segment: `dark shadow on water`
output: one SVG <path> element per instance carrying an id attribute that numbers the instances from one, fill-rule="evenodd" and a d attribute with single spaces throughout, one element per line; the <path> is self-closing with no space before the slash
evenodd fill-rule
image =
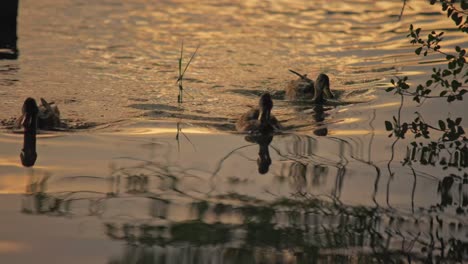
<path id="1" fill-rule="evenodd" d="M 132 104 L 128 106 L 130 107 L 142 110 L 155 110 L 166 111 L 184 111 L 179 107 L 174 106 L 159 104 Z"/>
<path id="2" fill-rule="evenodd" d="M 230 89 L 229 92 L 231 92 L 243 95 L 250 96 L 257 98 L 261 96 L 261 95 L 265 93 L 265 89 Z M 277 100 L 284 100 L 285 98 L 285 91 L 281 90 L 275 90 L 273 91 L 269 91 L 270 94 L 272 99 Z"/>
<path id="3" fill-rule="evenodd" d="M 17 24 L 18 4 L 18 0 L 5 0 L 0 3 L 0 59 L 14 60 L 18 58 L 19 52 L 17 45 Z"/>
<path id="4" fill-rule="evenodd" d="M 0 77 L 1 75 L 0 81 L 0 85 L 5 86 L 12 86 L 18 83 L 18 81 L 19 81 L 17 76 L 19 69 L 18 65 L 10 64 L 6 64 L 8 65 L 0 65 Z"/>

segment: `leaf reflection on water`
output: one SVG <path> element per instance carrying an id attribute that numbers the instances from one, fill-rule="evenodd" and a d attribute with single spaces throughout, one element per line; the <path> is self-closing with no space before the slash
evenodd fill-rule
<path id="1" fill-rule="evenodd" d="M 366 154 L 355 146 L 364 147 L 363 143 L 335 137 L 326 138 L 296 135 L 278 135 L 270 138 L 246 138 L 257 143 L 242 146 L 230 151 L 226 157 L 220 158 L 213 171 L 183 168 L 169 160 L 173 148 L 166 143 L 152 140 L 139 145 L 143 148 L 156 148 L 167 151 L 155 157 L 150 150 L 150 159 L 122 156 L 113 159 L 108 176 L 68 176 L 54 180 L 53 175 L 31 176 L 22 204 L 24 213 L 63 217 L 100 217 L 108 239 L 126 242 L 122 256 L 111 258 L 110 263 L 127 263 L 131 260 L 145 261 L 158 260 L 164 263 L 185 263 L 197 260 L 202 263 L 229 263 L 290 262 L 295 263 L 327 261 L 343 261 L 353 256 L 360 262 L 405 260 L 424 261 L 436 259 L 459 260 L 464 259 L 463 221 L 448 215 L 439 216 L 437 206 L 420 209 L 417 213 L 380 206 L 377 201 L 378 188 L 381 177 L 380 167 L 372 161 L 371 145 Z M 242 191 L 243 182 L 234 183 L 228 188 L 212 177 L 223 178 L 226 174 L 222 169 L 236 151 L 246 150 L 259 144 L 259 159 L 271 160 L 270 173 L 256 176 L 286 180 L 277 182 L 278 190 L 272 185 L 263 189 L 267 196 Z M 342 201 L 344 195 L 349 191 L 345 180 L 351 179 L 353 168 L 356 164 L 364 165 L 375 171 L 375 181 L 371 197 L 377 206 L 349 205 Z M 74 181 L 90 182 L 94 185 L 106 186 L 107 191 L 86 190 L 58 191 L 49 191 L 55 184 L 71 187 Z M 446 179 L 439 187 L 443 207 L 449 206 L 449 192 L 458 184 L 465 184 L 459 178 Z M 323 151 L 325 141 L 337 148 L 338 156 L 329 156 Z M 329 195 L 317 193 L 317 189 L 328 189 Z M 236 155 L 248 162 L 254 162 L 248 156 Z M 272 154 L 265 152 L 265 148 L 273 150 Z M 331 178 L 335 179 L 328 188 Z M 373 117 L 369 122 L 372 128 Z M 369 144 L 373 141 L 372 133 Z M 288 190 L 287 195 L 281 190 Z"/>

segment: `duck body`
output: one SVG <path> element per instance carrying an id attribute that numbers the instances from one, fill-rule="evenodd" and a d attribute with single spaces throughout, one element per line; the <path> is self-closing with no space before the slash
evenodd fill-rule
<path id="1" fill-rule="evenodd" d="M 322 104 L 327 100 L 325 99 L 334 98 L 333 94 L 331 93 L 330 88 L 329 77 L 324 73 L 319 74 L 315 82 L 309 78 L 305 75 L 300 74 L 292 70 L 288 70 L 299 76 L 299 78 L 290 82 L 286 88 L 286 98 L 291 101 L 300 100 L 313 100 L 317 104 Z"/>
<path id="2" fill-rule="evenodd" d="M 59 128 L 63 125 L 60 120 L 60 112 L 57 105 L 54 103 L 48 103 L 45 99 L 41 98 L 41 104 L 38 108 L 36 101 L 32 98 L 27 98 L 23 105 L 22 113 L 21 117 L 17 121 L 17 127 L 23 127 L 25 131 L 38 129 L 45 130 L 49 130 Z"/>
<path id="3" fill-rule="evenodd" d="M 277 119 L 271 114 L 271 110 L 273 106 L 273 102 L 269 93 L 264 93 L 260 98 L 258 106 L 251 109 L 242 115 L 240 117 L 236 123 L 236 130 L 240 132 L 259 133 L 265 134 L 263 133 L 273 132 L 280 129 L 281 127 Z"/>
<path id="4" fill-rule="evenodd" d="M 280 126 L 279 122 L 276 117 L 272 115 L 268 123 L 263 124 L 259 118 L 261 113 L 260 108 L 256 107 L 251 109 L 247 112 L 242 115 L 236 123 L 236 130 L 240 132 L 265 132 L 277 130 L 280 130 Z"/>
<path id="5" fill-rule="evenodd" d="M 307 75 L 302 75 L 292 70 L 288 70 L 295 74 L 299 77 L 295 80 L 290 81 L 285 91 L 286 95 L 286 98 L 291 101 L 303 99 L 312 99 L 314 96 L 314 81 L 307 77 Z"/>
<path id="6" fill-rule="evenodd" d="M 41 98 L 41 106 L 39 107 L 38 122 L 38 128 L 46 130 L 50 129 L 57 128 L 61 126 L 60 116 L 60 112 L 57 105 L 55 103 L 51 103 L 49 104 L 45 99 Z"/>

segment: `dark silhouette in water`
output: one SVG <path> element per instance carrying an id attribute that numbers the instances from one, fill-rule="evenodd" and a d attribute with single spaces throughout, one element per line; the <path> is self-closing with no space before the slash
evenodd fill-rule
<path id="1" fill-rule="evenodd" d="M 258 107 L 255 107 L 250 110 L 242 115 L 239 119 L 236 124 L 236 129 L 240 132 L 260 133 L 263 134 L 269 133 L 282 129 L 277 119 L 271 113 L 273 106 L 273 102 L 269 93 L 264 93 L 260 98 Z"/>
<path id="2" fill-rule="evenodd" d="M 34 166 L 35 162 L 37 158 L 36 145 L 37 121 L 39 110 L 35 100 L 32 98 L 27 98 L 23 104 L 22 113 L 21 125 L 24 129 L 24 133 L 23 148 L 20 155 L 21 161 L 23 166 L 28 167 Z"/>
<path id="3" fill-rule="evenodd" d="M 313 109 L 315 111 L 314 112 L 313 116 L 314 120 L 318 126 L 322 125 L 322 123 L 325 119 L 325 111 L 323 105 L 319 104 L 320 105 L 315 105 Z M 313 133 L 318 136 L 327 136 L 328 134 L 328 130 L 326 126 L 322 126 L 324 127 L 320 127 L 314 130 Z"/>
<path id="4" fill-rule="evenodd" d="M 257 161 L 258 168 L 258 172 L 261 174 L 266 174 L 269 170 L 269 168 L 272 162 L 270 157 L 269 150 L 269 145 L 272 141 L 273 137 L 272 133 L 267 135 L 250 135 L 245 137 L 245 140 L 249 142 L 256 143 L 259 145 L 259 151 Z"/>
<path id="5" fill-rule="evenodd" d="M 18 4 L 18 0 L 2 0 L 0 7 L 0 59 L 11 59 L 13 60 L 18 58 L 19 52 L 17 46 L 17 24 Z"/>
<path id="6" fill-rule="evenodd" d="M 452 205 L 453 201 L 452 193 L 450 192 L 453 184 L 454 184 L 454 179 L 452 175 L 443 178 L 443 180 L 439 182 L 437 192 L 440 193 L 441 201 L 441 206 L 447 206 Z"/>

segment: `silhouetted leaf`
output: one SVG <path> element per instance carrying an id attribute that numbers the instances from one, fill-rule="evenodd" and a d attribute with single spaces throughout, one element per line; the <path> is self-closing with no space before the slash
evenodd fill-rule
<path id="1" fill-rule="evenodd" d="M 391 122 L 387 121 L 385 121 L 385 126 L 387 131 L 389 131 L 393 130 L 393 126 Z"/>
<path id="2" fill-rule="evenodd" d="M 456 61 L 450 61 L 452 62 L 448 63 L 448 68 L 450 69 L 454 69 L 456 66 Z"/>
<path id="3" fill-rule="evenodd" d="M 462 9 L 467 10 L 468 8 L 468 1 L 464 0 L 462 0 L 460 5 Z M 432 2 L 433 0 L 430 1 Z"/>
<path id="4" fill-rule="evenodd" d="M 448 6 L 448 4 L 444 2 L 442 4 L 442 10 L 445 11 L 447 10 Z"/>
<path id="5" fill-rule="evenodd" d="M 459 25 L 462 21 L 463 17 L 458 15 L 458 13 L 453 13 L 451 17 L 452 19 L 456 24 L 457 25 Z"/>
<path id="6" fill-rule="evenodd" d="M 415 52 L 417 55 L 421 55 L 420 54 L 422 50 L 422 47 L 420 47 L 416 49 Z"/>
<path id="7" fill-rule="evenodd" d="M 459 126 L 458 129 L 458 133 L 461 135 L 465 134 L 465 132 L 463 128 L 464 127 Z"/>
<path id="8" fill-rule="evenodd" d="M 444 131 L 446 128 L 445 122 L 444 122 L 441 120 L 439 120 L 439 125 L 440 129 Z"/>
<path id="9" fill-rule="evenodd" d="M 450 16 L 454 10 L 452 8 L 448 8 L 447 15 L 447 17 L 451 17 Z"/>
<path id="10" fill-rule="evenodd" d="M 461 85 L 461 83 L 456 80 L 452 80 L 451 84 L 453 92 L 454 91 L 456 91 Z"/>

